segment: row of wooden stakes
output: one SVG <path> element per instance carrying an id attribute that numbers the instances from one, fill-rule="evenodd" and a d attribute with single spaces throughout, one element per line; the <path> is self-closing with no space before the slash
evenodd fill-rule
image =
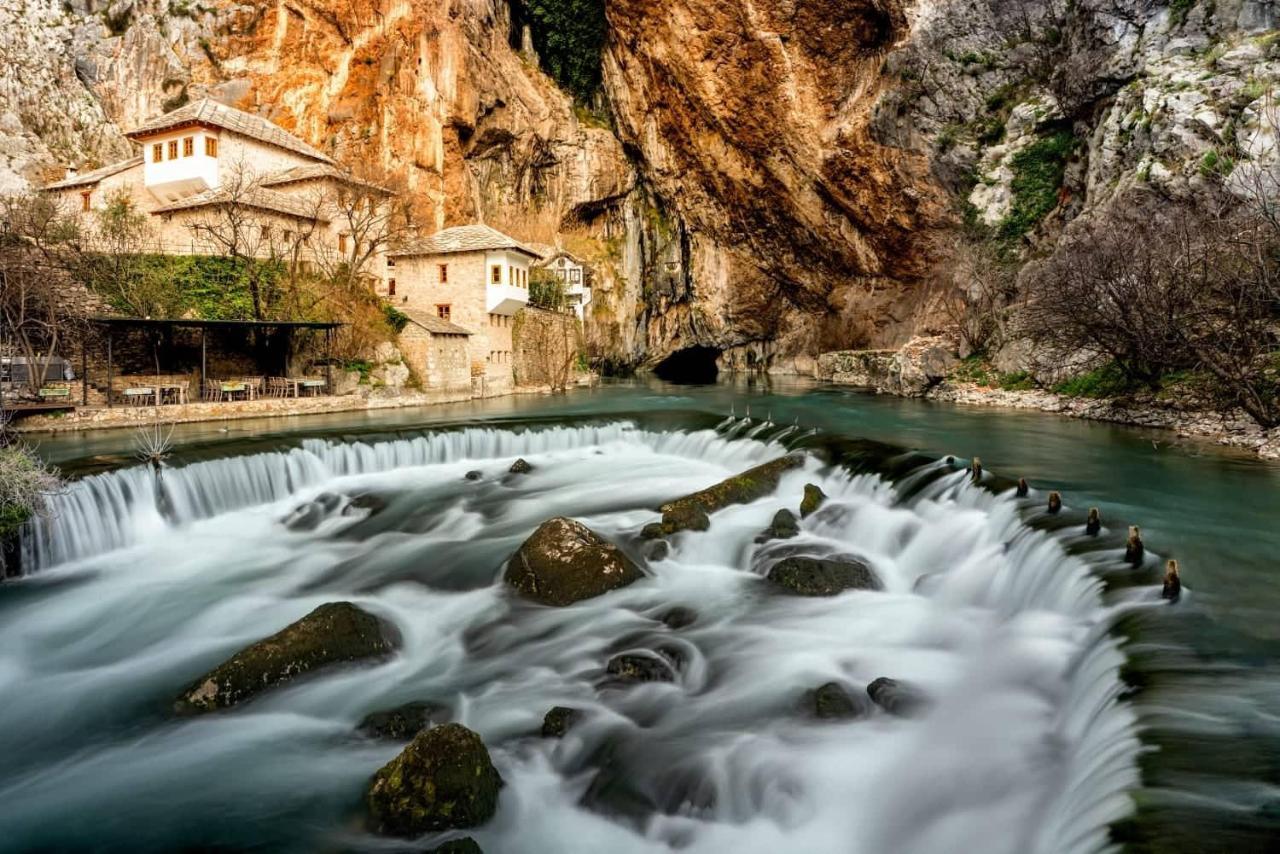
<path id="1" fill-rule="evenodd" d="M 1138 525 L 1129 525 L 1124 560 L 1136 568 L 1141 566 L 1145 557 L 1145 549 Z M 1163 579 L 1162 598 L 1176 603 L 1180 598 L 1181 584 L 1178 563 L 1175 559 L 1168 559 Z M 1096 507 L 1091 507 L 1088 512 L 1084 532 L 1089 536 L 1097 536 L 1101 530 L 1100 510 Z M 1059 491 L 1049 491 L 1047 509 L 1050 514 L 1058 514 L 1063 506 L 1062 497 Z M 975 457 L 971 465 L 972 481 L 976 484 L 981 481 L 983 469 L 980 459 Z M 1029 486 L 1026 478 L 1019 478 L 1016 489 L 1016 497 L 1025 498 L 1029 496 Z"/>

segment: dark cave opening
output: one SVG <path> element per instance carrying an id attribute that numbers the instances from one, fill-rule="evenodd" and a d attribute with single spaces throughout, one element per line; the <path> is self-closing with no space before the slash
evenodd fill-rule
<path id="1" fill-rule="evenodd" d="M 721 353 L 719 349 L 702 346 L 693 346 L 676 351 L 667 357 L 654 368 L 654 374 L 659 378 L 669 382 L 685 384 L 699 384 L 714 383 L 718 375 L 717 360 Z"/>

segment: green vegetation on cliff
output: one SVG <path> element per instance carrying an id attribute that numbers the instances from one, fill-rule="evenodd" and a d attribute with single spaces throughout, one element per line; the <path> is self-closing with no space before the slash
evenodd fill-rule
<path id="1" fill-rule="evenodd" d="M 525 6 L 536 51 L 543 69 L 581 104 L 589 104 L 599 89 L 601 80 L 601 53 L 606 33 L 605 6 L 603 0 L 525 0 Z"/>
<path id="2" fill-rule="evenodd" d="M 1076 141 L 1070 131 L 1057 132 L 1034 143 L 1016 154 L 1012 162 L 1014 176 L 1011 185 L 1013 198 L 1011 210 L 998 227 L 998 236 L 1005 241 L 1016 240 L 1030 231 L 1050 212 L 1057 206 L 1068 159 L 1075 149 Z"/>

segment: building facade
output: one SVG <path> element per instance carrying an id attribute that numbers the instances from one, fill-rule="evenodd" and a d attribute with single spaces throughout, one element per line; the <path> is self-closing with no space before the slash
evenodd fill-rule
<path id="1" fill-rule="evenodd" d="M 579 321 L 584 320 L 592 299 L 592 292 L 590 280 L 590 268 L 582 261 L 567 250 L 549 247 L 535 267 L 545 270 L 563 284 L 569 307 L 573 309 Z"/>
<path id="2" fill-rule="evenodd" d="M 136 210 L 150 214 L 152 237 L 148 250 L 169 254 L 218 254 L 226 250 L 225 239 L 214 239 L 219 230 L 218 213 L 233 205 L 245 214 L 236 225 L 239 254 L 263 257 L 287 257 L 297 253 L 305 260 L 339 260 L 352 253 L 351 238 L 344 230 L 342 217 L 333 202 L 340 188 L 360 184 L 328 156 L 269 121 L 207 98 L 154 118 L 126 134 L 140 149 L 134 157 L 87 173 L 70 170 L 65 178 L 42 189 L 60 199 L 63 208 L 86 218 L 123 194 Z M 377 277 L 383 268 L 381 253 L 370 264 L 369 275 Z"/>
<path id="3" fill-rule="evenodd" d="M 388 253 L 380 291 L 392 306 L 407 313 L 423 313 L 458 326 L 467 332 L 471 376 L 484 379 L 485 393 L 499 393 L 514 387 L 512 330 L 516 313 L 528 304 L 528 273 L 539 255 L 518 241 L 486 225 L 471 225 L 446 229 L 414 245 Z"/>

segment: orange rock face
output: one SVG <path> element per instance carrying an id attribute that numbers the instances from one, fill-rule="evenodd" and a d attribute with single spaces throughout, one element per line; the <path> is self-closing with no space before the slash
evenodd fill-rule
<path id="1" fill-rule="evenodd" d="M 942 196 L 932 187 L 925 158 L 875 143 L 869 131 L 883 58 L 907 29 L 901 0 L 763 0 L 678 0 L 660 5 L 640 0 L 611 0 L 607 7 L 610 30 L 604 75 L 622 138 L 642 152 L 645 175 L 688 227 L 690 288 L 657 305 L 649 342 L 659 351 L 694 343 L 728 347 L 768 339 L 773 353 L 799 353 L 875 343 L 904 333 L 889 308 L 901 306 L 926 269 L 926 240 L 943 215 Z"/>

